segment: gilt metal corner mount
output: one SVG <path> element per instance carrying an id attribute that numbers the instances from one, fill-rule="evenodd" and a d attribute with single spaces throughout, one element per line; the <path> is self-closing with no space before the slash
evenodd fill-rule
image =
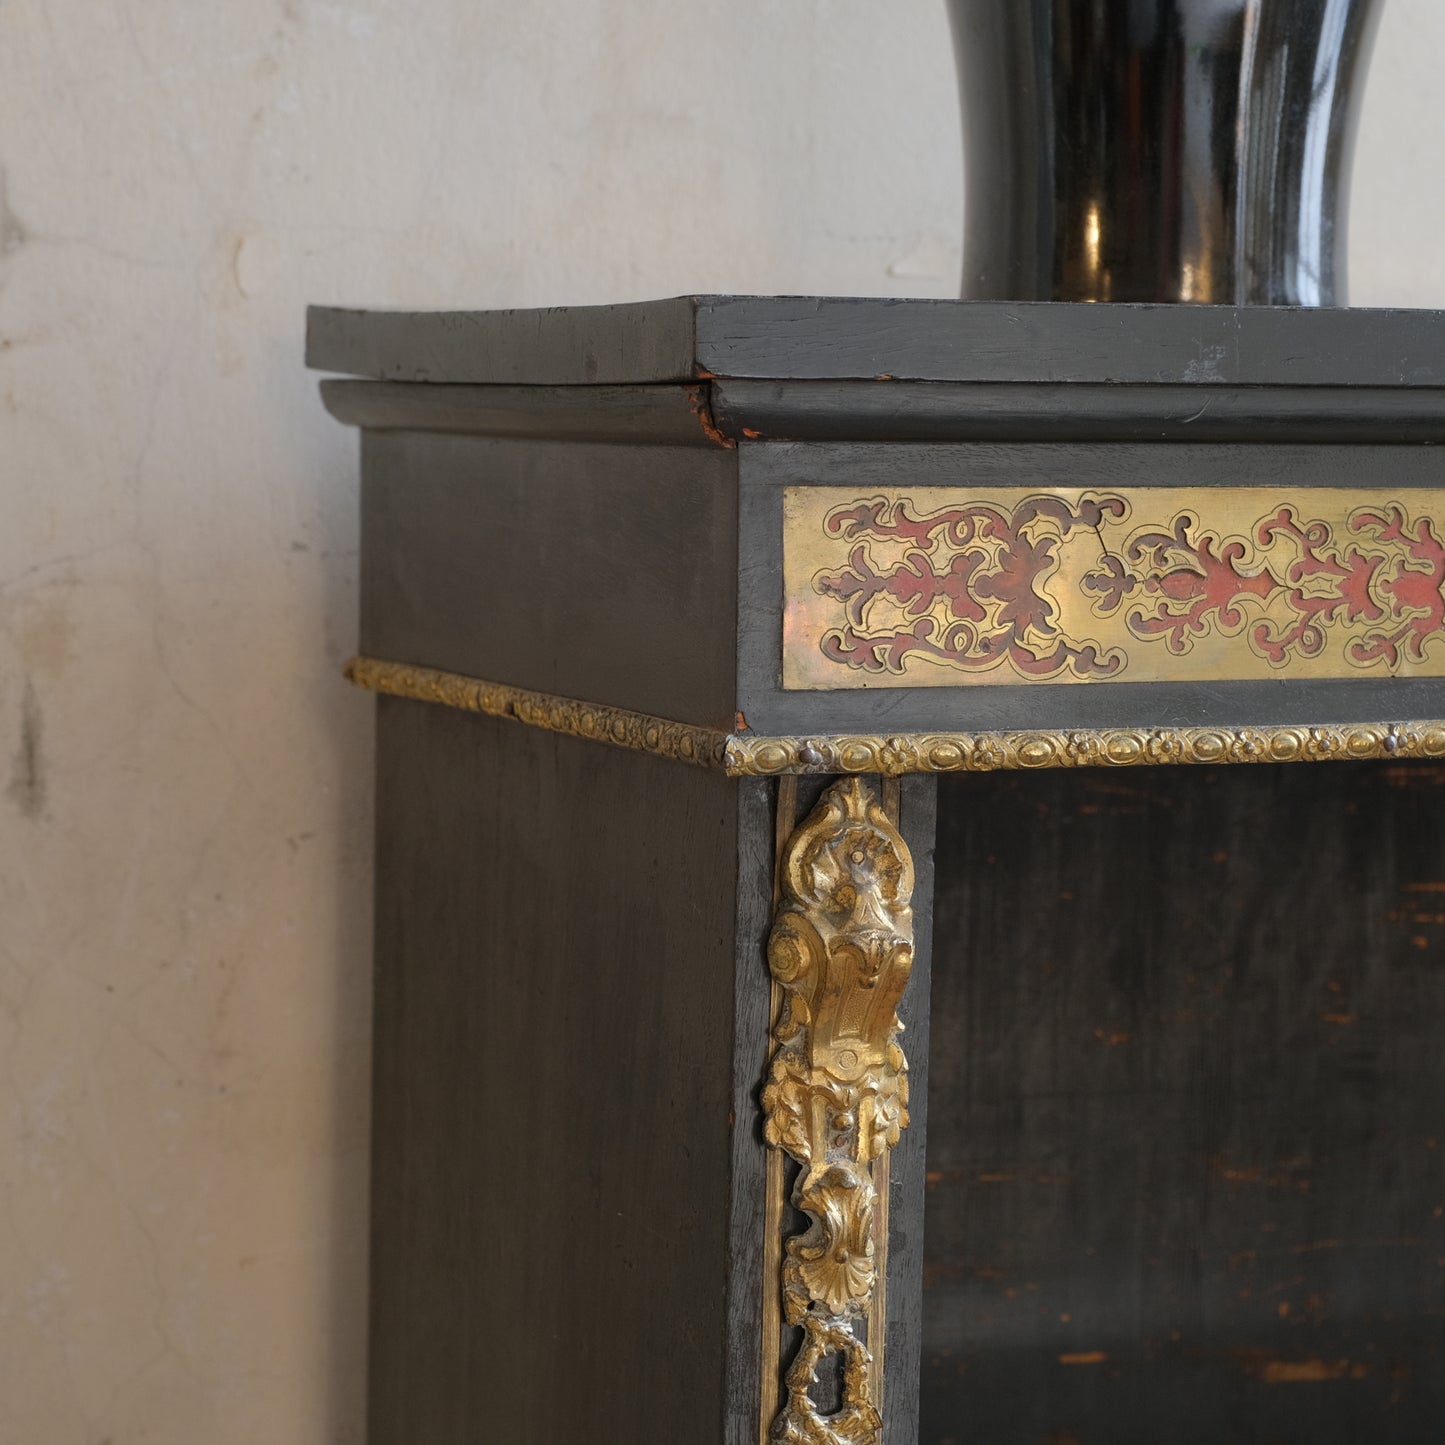
<path id="1" fill-rule="evenodd" d="M 786 1321 L 804 1334 L 785 1376 L 786 1400 L 770 1429 L 776 1445 L 872 1445 L 881 1427 L 881 1385 L 873 1354 L 879 1342 L 859 1335 L 860 1322 L 871 1337 L 884 1323 L 873 1307 L 886 1274 L 887 1230 L 874 1224 L 880 1189 L 875 1169 L 907 1125 L 908 1082 L 897 1008 L 913 966 L 912 860 L 899 832 L 862 779 L 836 781 L 788 841 L 781 861 L 780 896 L 768 945 L 769 967 L 785 998 L 763 1100 L 766 1143 L 792 1157 L 799 1167 L 791 1200 L 810 1221 L 807 1230 L 788 1239 L 781 1266 L 781 1306 Z M 844 1361 L 840 1409 L 824 1415 L 810 1394 L 821 1360 L 837 1352 Z"/>

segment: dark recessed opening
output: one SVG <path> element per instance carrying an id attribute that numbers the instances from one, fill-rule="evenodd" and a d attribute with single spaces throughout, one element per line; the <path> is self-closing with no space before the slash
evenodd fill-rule
<path id="1" fill-rule="evenodd" d="M 1436 1441 L 1445 1409 L 1445 768 L 1365 763 L 970 775 L 944 779 L 939 809 L 928 1142 L 921 1445 L 1157 1445 Z"/>
<path id="2" fill-rule="evenodd" d="M 816 1410 L 825 1417 L 837 1414 L 843 1407 L 843 1384 L 845 1360 L 841 1352 L 835 1351 L 823 1357 L 817 1365 L 814 1381 L 809 1390 L 809 1396 Z"/>

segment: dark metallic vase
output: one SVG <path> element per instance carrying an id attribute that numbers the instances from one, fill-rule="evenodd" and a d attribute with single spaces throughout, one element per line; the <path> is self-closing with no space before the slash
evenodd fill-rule
<path id="1" fill-rule="evenodd" d="M 963 297 L 978 299 L 1197 302 L 1322 306 L 1344 304 L 1344 216 L 1357 108 L 1378 13 L 1376 0 L 950 0 L 963 110 L 966 195 Z"/>

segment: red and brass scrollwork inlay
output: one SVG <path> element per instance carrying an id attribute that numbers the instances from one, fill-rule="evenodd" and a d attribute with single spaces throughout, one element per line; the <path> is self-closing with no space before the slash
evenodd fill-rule
<path id="1" fill-rule="evenodd" d="M 784 495 L 784 683 L 791 688 L 955 685 L 963 681 L 990 683 L 1227 680 L 1445 675 L 1445 490 L 1294 490 L 1248 487 L 1019 490 L 893 489 L 863 497 L 845 489 L 792 487 Z"/>

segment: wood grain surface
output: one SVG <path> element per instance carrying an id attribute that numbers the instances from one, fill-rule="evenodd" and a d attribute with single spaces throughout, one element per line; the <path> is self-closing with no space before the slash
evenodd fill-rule
<path id="1" fill-rule="evenodd" d="M 1439 766 L 1354 763 L 1327 770 L 1239 769 L 945 778 L 940 784 L 929 1138 L 922 1439 L 925 1445 L 1287 1445 L 1425 1444 L 1438 1439 L 1445 1406 L 1445 776 Z"/>
<path id="2" fill-rule="evenodd" d="M 925 1233 L 925 1174 L 929 1124 L 931 1009 L 931 977 L 933 962 L 934 835 L 936 818 L 937 781 L 930 776 L 903 778 L 900 788 L 899 828 L 912 856 L 915 873 L 913 905 L 914 967 L 900 1010 L 905 1029 L 901 1039 L 908 1061 L 910 1084 L 910 1125 L 891 1152 L 886 1344 L 886 1382 L 883 1441 L 888 1445 L 918 1445 L 919 1397 L 923 1345 Z"/>
<path id="3" fill-rule="evenodd" d="M 730 438 L 746 440 L 969 441 L 1181 441 L 1387 443 L 1438 442 L 1445 434 L 1445 390 L 1431 387 L 1263 386 L 1066 382 L 1060 383 L 831 380 L 720 380 L 709 384 L 714 422 Z"/>
<path id="4" fill-rule="evenodd" d="M 706 383 L 689 386 L 506 386 L 428 385 L 329 379 L 319 385 L 329 414 L 344 423 L 376 430 L 400 430 L 642 444 L 724 447 L 732 440 L 716 429 L 709 411 L 710 393 Z"/>
<path id="5" fill-rule="evenodd" d="M 391 381 L 555 385 L 638 384 L 718 378 L 1124 383 L 1215 386 L 1300 385 L 1438 387 L 1445 383 L 1441 338 L 1445 317 L 1437 311 L 1111 304 L 1030 303 L 853 297 L 696 296 L 621 305 L 502 311 L 394 312 L 312 307 L 308 314 L 307 362 L 316 369 Z"/>
<path id="6" fill-rule="evenodd" d="M 361 651 L 386 660 L 418 664 L 699 725 L 731 729 L 735 711 L 736 453 L 690 446 L 618 445 L 397 431 L 363 433 Z"/>
<path id="7" fill-rule="evenodd" d="M 739 790 L 731 781 L 703 771 L 411 701 L 380 699 L 379 721 L 370 1445 L 476 1445 L 481 1440 L 543 1445 L 574 1439 L 713 1442 L 721 1438 L 725 1404 L 730 1191 L 736 1100 L 732 1083 Z"/>

